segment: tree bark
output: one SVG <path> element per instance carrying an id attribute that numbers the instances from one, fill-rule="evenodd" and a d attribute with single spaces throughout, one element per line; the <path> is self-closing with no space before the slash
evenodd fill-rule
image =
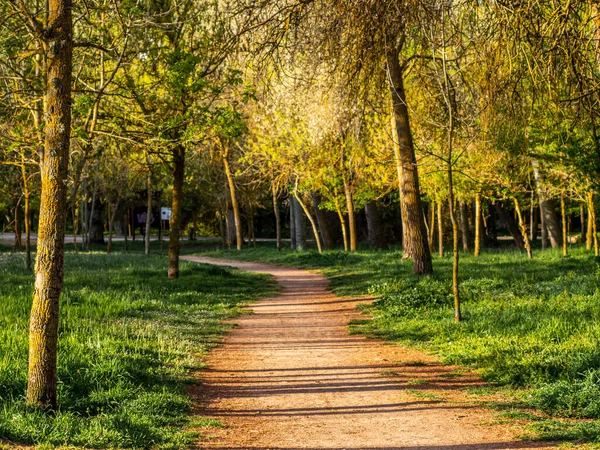
<path id="1" fill-rule="evenodd" d="M 349 250 L 348 235 L 344 217 L 340 206 L 337 197 L 337 193 L 336 191 L 334 198 L 334 202 L 336 209 L 337 214 L 340 221 L 340 226 L 341 226 L 344 248 L 344 250 L 347 251 Z"/>
<path id="2" fill-rule="evenodd" d="M 241 217 L 238 203 L 235 190 L 235 185 L 232 173 L 231 173 L 229 161 L 228 156 L 229 151 L 226 149 L 224 154 L 223 159 L 224 168 L 228 183 L 233 211 L 234 215 L 236 236 L 236 247 L 238 251 L 242 251 L 243 241 L 242 232 Z"/>
<path id="3" fill-rule="evenodd" d="M 281 251 L 281 218 L 279 206 L 277 189 L 274 182 L 271 184 L 272 190 L 272 198 L 275 217 L 276 241 L 276 247 L 278 252 Z"/>
<path id="4" fill-rule="evenodd" d="M 429 208 L 430 210 L 430 226 L 428 239 L 428 243 L 430 251 L 430 253 L 433 253 L 434 249 L 435 224 L 436 215 L 435 212 L 435 203 L 436 202 L 432 201 Z"/>
<path id="5" fill-rule="evenodd" d="M 414 273 L 419 274 L 431 273 L 433 269 L 427 238 L 420 193 L 417 165 L 409 121 L 409 115 L 404 87 L 403 70 L 399 63 L 400 49 L 389 49 L 386 56 L 389 73 L 389 86 L 392 99 L 392 104 L 397 140 L 395 146 L 398 152 L 402 170 L 400 184 L 401 198 L 403 202 L 403 227 L 405 234 L 404 250 L 413 258 L 413 267 Z"/>
<path id="6" fill-rule="evenodd" d="M 294 209 L 294 219 L 295 241 L 295 250 L 302 251 L 306 250 L 306 240 L 305 231 L 306 227 L 305 218 L 303 214 L 302 208 L 297 198 L 293 195 L 292 201 Z"/>
<path id="7" fill-rule="evenodd" d="M 171 216 L 169 223 L 168 262 L 168 279 L 179 279 L 179 274 L 180 236 L 181 234 L 181 209 L 183 197 L 183 189 L 185 173 L 185 149 L 183 145 L 179 144 L 173 148 L 173 188 L 172 193 Z"/>
<path id="8" fill-rule="evenodd" d="M 294 250 L 296 249 L 296 225 L 295 214 L 294 201 L 294 197 L 290 194 L 288 197 L 289 206 L 290 232 L 290 248 Z"/>
<path id="9" fill-rule="evenodd" d="M 443 206 L 442 201 L 437 202 L 437 209 L 438 231 L 438 250 L 440 258 L 444 258 L 444 246 L 443 223 L 442 210 Z"/>
<path id="10" fill-rule="evenodd" d="M 152 184 L 151 173 L 148 167 L 147 182 L 147 208 L 146 212 L 145 233 L 144 241 L 145 249 L 145 254 L 148 255 L 150 254 L 150 239 L 152 216 Z"/>
<path id="11" fill-rule="evenodd" d="M 562 249 L 563 257 L 568 257 L 568 238 L 567 221 L 565 201 L 563 192 L 561 192 L 560 199 L 561 212 L 562 232 Z"/>
<path id="12" fill-rule="evenodd" d="M 46 53 L 46 106 L 45 145 L 41 168 L 42 185 L 33 300 L 30 323 L 28 382 L 26 402 L 39 408 L 55 409 L 57 405 L 57 379 L 56 375 L 59 311 L 59 298 L 63 287 L 64 271 L 64 241 L 67 212 L 67 186 L 71 124 L 71 89 L 72 67 L 72 4 L 70 0 L 49 0 L 48 29 L 53 31 L 45 37 Z"/>
<path id="13" fill-rule="evenodd" d="M 481 214 L 482 214 L 481 209 L 481 194 L 477 193 L 475 197 L 475 235 L 474 252 L 474 256 L 478 257 L 480 254 L 482 237 Z"/>
<path id="14" fill-rule="evenodd" d="M 301 207 L 309 221 L 311 225 L 319 253 L 323 252 L 322 246 L 320 241 L 318 229 L 315 221 L 304 203 L 300 198 L 296 192 L 295 197 L 298 203 Z"/>
<path id="15" fill-rule="evenodd" d="M 545 181 L 539 163 L 535 158 L 531 160 L 536 187 L 540 201 L 540 206 L 541 214 L 543 217 L 543 222 L 546 228 L 548 237 L 552 248 L 558 248 L 562 245 L 560 234 L 559 224 L 554 203 L 547 195 Z"/>
<path id="16" fill-rule="evenodd" d="M 461 200 L 459 201 L 460 219 L 461 234 L 463 250 L 467 254 L 469 251 L 470 237 L 469 222 L 466 204 Z"/>
<path id="17" fill-rule="evenodd" d="M 527 227 L 521 213 L 520 206 L 518 200 L 515 196 L 513 199 L 518 219 L 518 222 L 524 244 L 525 250 L 526 248 L 528 258 L 531 259 L 533 258 L 532 253 L 532 249 L 531 245 L 527 231 Z"/>
<path id="18" fill-rule="evenodd" d="M 580 204 L 580 209 L 581 237 L 581 243 L 585 243 L 586 239 L 585 217 L 585 208 L 583 204 Z"/>
<path id="19" fill-rule="evenodd" d="M 348 224 L 350 240 L 349 239 L 350 247 L 350 251 L 357 251 L 357 241 L 355 219 L 353 201 L 348 182 L 344 176 L 343 182 L 348 218 Z"/>
<path id="20" fill-rule="evenodd" d="M 330 250 L 334 248 L 334 244 L 331 235 L 327 219 L 324 214 L 323 210 L 320 209 L 320 199 L 318 195 L 313 191 L 311 191 L 311 198 L 319 230 L 320 230 L 324 248 Z"/>
<path id="21" fill-rule="evenodd" d="M 383 234 L 383 229 L 379 210 L 375 201 L 371 200 L 366 203 L 365 208 L 365 212 L 367 223 L 368 240 L 369 244 L 377 248 L 381 248 L 385 247 L 385 237 Z"/>
<path id="22" fill-rule="evenodd" d="M 594 234 L 594 220 L 595 216 L 594 209 L 594 201 L 593 197 L 594 193 L 590 190 L 587 195 L 588 218 L 587 225 L 586 248 L 587 250 L 591 250 L 594 243 L 593 232 Z"/>
<path id="23" fill-rule="evenodd" d="M 21 207 L 20 203 L 21 199 L 19 198 L 14 209 L 14 228 L 15 236 L 13 248 L 13 251 L 18 250 L 19 252 L 22 251 L 22 247 L 21 234 L 22 234 L 21 227 Z"/>

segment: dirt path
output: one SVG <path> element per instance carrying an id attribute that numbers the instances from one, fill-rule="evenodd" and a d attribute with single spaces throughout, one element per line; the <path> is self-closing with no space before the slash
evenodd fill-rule
<path id="1" fill-rule="evenodd" d="M 330 449 L 451 450 L 550 448 L 547 443 L 515 442 L 516 429 L 508 426 L 485 424 L 495 419 L 492 413 L 479 407 L 465 388 L 482 385 L 478 378 L 456 371 L 456 367 L 440 366 L 431 356 L 393 344 L 348 334 L 348 321 L 359 316 L 354 306 L 369 299 L 336 297 L 326 290 L 328 282 L 322 275 L 298 269 L 199 257 L 184 257 L 190 261 L 233 266 L 244 270 L 271 273 L 282 287 L 280 295 L 260 301 L 252 306 L 253 314 L 236 319 L 239 326 L 232 330 L 222 346 L 213 351 L 208 359 L 209 367 L 202 375 L 206 383 L 201 392 L 202 397 L 200 414 L 213 417 L 227 424 L 226 428 L 214 432 L 214 438 L 199 445 L 205 449 Z"/>

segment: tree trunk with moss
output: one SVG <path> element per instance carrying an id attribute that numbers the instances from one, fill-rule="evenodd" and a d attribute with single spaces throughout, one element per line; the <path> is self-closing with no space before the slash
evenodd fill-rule
<path id="1" fill-rule="evenodd" d="M 424 220 L 419 184 L 417 165 L 409 120 L 409 115 L 404 87 L 403 70 L 399 61 L 399 49 L 390 49 L 386 54 L 389 73 L 389 86 L 392 99 L 393 114 L 397 137 L 396 145 L 399 153 L 401 168 L 400 190 L 403 203 L 403 223 L 405 240 L 404 249 L 413 260 L 413 269 L 416 274 L 432 273 L 433 269 Z"/>
<path id="2" fill-rule="evenodd" d="M 40 165 L 42 182 L 33 301 L 30 322 L 28 382 L 26 401 L 30 405 L 46 409 L 55 409 L 57 405 L 57 356 L 59 309 L 59 300 L 63 285 L 64 271 L 64 239 L 67 214 L 67 186 L 71 123 L 71 89 L 72 67 L 72 4 L 70 0 L 49 0 L 48 32 L 45 36 L 46 62 L 46 115 L 44 155 Z"/>

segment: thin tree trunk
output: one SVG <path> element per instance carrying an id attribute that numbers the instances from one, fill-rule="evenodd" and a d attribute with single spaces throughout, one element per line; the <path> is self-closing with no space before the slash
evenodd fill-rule
<path id="1" fill-rule="evenodd" d="M 428 244 L 430 249 L 430 253 L 433 253 L 434 249 L 435 224 L 436 215 L 435 212 L 435 203 L 432 199 L 432 201 L 430 204 L 430 226 L 428 240 Z"/>
<path id="2" fill-rule="evenodd" d="M 271 183 L 272 191 L 272 196 L 273 206 L 275 217 L 276 241 L 277 252 L 281 251 L 281 221 L 279 205 L 277 191 L 275 183 Z"/>
<path id="3" fill-rule="evenodd" d="M 344 247 L 344 250 L 347 251 L 349 250 L 349 247 L 347 231 L 344 217 L 340 206 L 337 197 L 337 192 L 335 192 L 334 201 L 334 202 L 340 223 L 341 227 Z"/>
<path id="4" fill-rule="evenodd" d="M 295 240 L 296 250 L 301 251 L 306 250 L 305 223 L 305 219 L 302 211 L 303 209 L 298 200 L 296 196 L 293 196 L 292 199 L 294 210 L 294 220 Z"/>
<path id="5" fill-rule="evenodd" d="M 403 228 L 405 235 L 404 249 L 413 259 L 413 267 L 414 273 L 419 274 L 431 273 L 433 269 L 427 238 L 427 234 L 424 222 L 416 160 L 409 120 L 409 115 L 404 87 L 403 70 L 399 63 L 400 48 L 389 49 L 386 56 L 389 73 L 389 83 L 397 140 L 395 144 L 399 153 L 399 159 L 401 163 L 401 174 L 402 178 L 400 183 L 401 197 L 404 206 L 403 211 Z"/>
<path id="6" fill-rule="evenodd" d="M 580 203 L 580 208 L 581 236 L 581 243 L 585 243 L 586 239 L 585 217 L 585 208 L 583 202 L 581 205 Z"/>
<path id="7" fill-rule="evenodd" d="M 443 224 L 442 209 L 443 205 L 441 200 L 437 204 L 437 209 L 438 231 L 438 250 L 440 258 L 444 258 L 444 247 Z"/>
<path id="8" fill-rule="evenodd" d="M 46 52 L 46 111 L 48 115 L 45 128 L 45 146 L 41 169 L 42 186 L 35 272 L 35 281 L 30 323 L 28 382 L 26 402 L 38 408 L 55 409 L 57 405 L 57 380 L 56 376 L 59 311 L 59 298 L 62 290 L 64 271 L 64 241 L 67 213 L 66 182 L 68 171 L 71 123 L 72 30 L 72 4 L 70 0 L 49 0 L 48 29 L 54 31 L 45 36 L 47 48 L 53 50 Z"/>
<path id="9" fill-rule="evenodd" d="M 304 203 L 300 198 L 296 191 L 294 195 L 297 201 L 301 207 L 309 221 L 310 222 L 319 253 L 322 253 L 323 251 L 319 236 L 318 229 L 315 221 Z"/>
<path id="10" fill-rule="evenodd" d="M 25 237 L 26 255 L 26 259 L 25 268 L 28 272 L 32 270 L 31 245 L 31 232 L 30 209 L 30 196 L 28 188 L 25 193 L 24 217 L 25 227 Z"/>
<path id="11" fill-rule="evenodd" d="M 147 208 L 146 213 L 145 232 L 145 236 L 144 240 L 145 244 L 145 254 L 148 255 L 150 254 L 150 234 L 151 230 L 152 208 L 152 185 L 151 172 L 148 166 L 147 183 Z"/>
<path id="12" fill-rule="evenodd" d="M 243 242 L 241 221 L 240 212 L 235 190 L 235 185 L 232 173 L 231 172 L 228 157 L 228 148 L 223 157 L 224 168 L 228 183 L 234 216 L 235 223 L 236 239 L 236 247 L 238 251 L 242 250 Z"/>
<path id="13" fill-rule="evenodd" d="M 95 218 L 96 212 L 97 188 L 97 182 L 98 181 L 94 180 L 94 186 L 92 196 L 92 200 L 89 214 L 87 230 L 86 247 L 87 252 L 92 239 L 91 238 L 92 230 Z"/>
<path id="14" fill-rule="evenodd" d="M 294 201 L 294 197 L 290 194 L 288 197 L 289 207 L 290 215 L 289 213 L 290 225 L 290 248 L 294 250 L 296 249 L 296 231 L 295 229 L 296 225 L 295 214 Z"/>
<path id="15" fill-rule="evenodd" d="M 463 250 L 465 253 L 469 253 L 470 234 L 468 217 L 466 205 L 464 201 L 460 200 L 459 199 L 460 221 L 461 233 Z"/>
<path id="16" fill-rule="evenodd" d="M 334 248 L 334 244 L 332 239 L 327 220 L 323 212 L 320 208 L 320 199 L 318 195 L 313 191 L 311 191 L 311 197 L 313 208 L 315 212 L 316 221 L 321 234 L 323 245 L 325 249 L 330 250 Z"/>
<path id="17" fill-rule="evenodd" d="M 594 243 L 593 232 L 594 234 L 594 219 L 595 215 L 594 210 L 594 198 L 593 200 L 594 193 L 590 190 L 587 195 L 588 219 L 587 226 L 586 249 L 591 250 Z"/>
<path id="18" fill-rule="evenodd" d="M 480 256 L 482 236 L 482 227 L 481 221 L 482 217 L 481 206 L 481 194 L 477 193 L 475 197 L 475 233 L 474 256 Z"/>
<path id="19" fill-rule="evenodd" d="M 21 219 L 20 215 L 21 209 L 20 204 L 21 198 L 19 198 L 15 207 L 14 212 L 14 227 L 15 237 L 14 241 L 13 250 L 14 251 L 18 249 L 19 252 L 22 251 L 21 232 Z"/>
<path id="20" fill-rule="evenodd" d="M 540 202 L 540 209 L 543 220 L 552 248 L 557 248 L 561 246 L 561 242 L 558 219 L 556 213 L 554 202 L 548 198 L 546 190 L 545 181 L 539 163 L 536 159 L 532 159 L 531 162 L 533 169 L 534 178 Z"/>
<path id="21" fill-rule="evenodd" d="M 350 240 L 350 251 L 356 251 L 357 247 L 357 241 L 355 220 L 353 203 L 352 196 L 350 191 L 349 184 L 345 177 L 344 178 L 343 183 L 344 187 L 344 191 L 348 216 Z"/>
<path id="22" fill-rule="evenodd" d="M 179 144 L 173 148 L 173 186 L 172 195 L 171 216 L 169 224 L 170 229 L 168 247 L 168 279 L 179 279 L 179 274 L 180 236 L 181 234 L 181 209 L 183 198 L 183 190 L 185 171 L 185 149 L 183 145 Z"/>
<path id="23" fill-rule="evenodd" d="M 568 257 L 568 250 L 567 221 L 564 194 L 565 193 L 561 192 L 560 199 L 561 210 L 562 228 L 562 249 L 563 257 Z"/>
<path id="24" fill-rule="evenodd" d="M 527 227 L 521 213 L 520 206 L 517 198 L 515 197 L 513 198 L 519 226 L 524 244 L 529 259 L 532 259 L 532 251 L 531 242 L 529 241 L 529 237 L 527 231 Z"/>

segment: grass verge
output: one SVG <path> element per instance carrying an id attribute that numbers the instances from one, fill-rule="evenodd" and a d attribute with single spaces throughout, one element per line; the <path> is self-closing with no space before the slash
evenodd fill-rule
<path id="1" fill-rule="evenodd" d="M 192 430 L 198 424 L 211 422 L 200 418 L 189 418 L 191 401 L 184 391 L 192 380 L 190 372 L 203 366 L 201 355 L 219 342 L 227 327 L 221 320 L 239 315 L 242 304 L 273 293 L 276 287 L 266 276 L 240 272 L 232 269 L 182 262 L 180 280 L 167 280 L 166 258 L 157 255 L 125 254 L 66 254 L 64 293 L 61 298 L 58 380 L 60 408 L 53 414 L 44 414 L 24 406 L 24 396 L 26 388 L 28 321 L 32 295 L 33 275 L 23 270 L 22 255 L 0 254 L 0 405 L 0 438 L 24 444 L 105 448 L 183 448 L 198 437 Z"/>

